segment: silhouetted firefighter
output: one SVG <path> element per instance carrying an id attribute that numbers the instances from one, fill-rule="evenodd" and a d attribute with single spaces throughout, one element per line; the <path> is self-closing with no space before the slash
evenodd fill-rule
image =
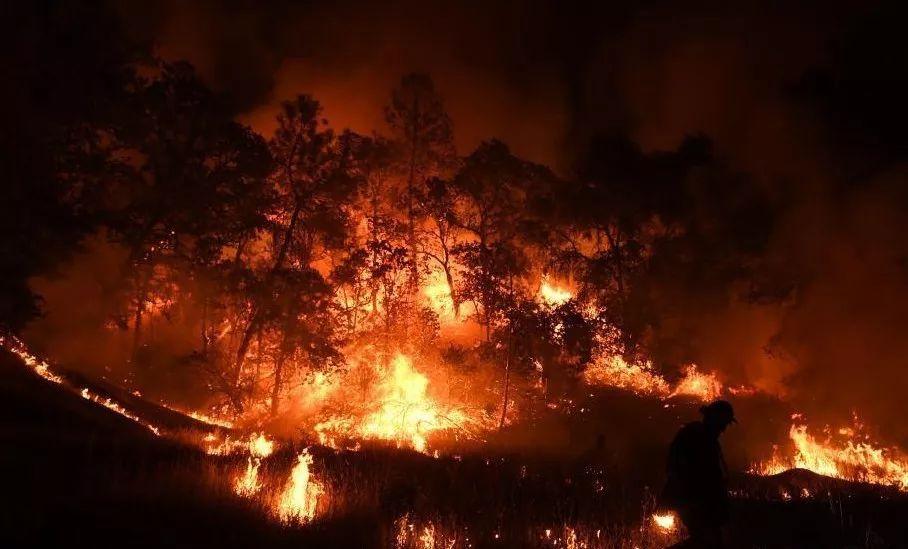
<path id="1" fill-rule="evenodd" d="M 736 423 L 732 406 L 727 401 L 719 400 L 700 408 L 703 419 L 683 425 L 670 445 L 667 467 L 668 479 L 662 497 L 661 506 L 676 511 L 689 532 L 689 539 L 677 544 L 674 548 L 722 548 L 721 528 L 728 519 L 727 471 L 719 441 L 719 437 L 730 423 Z"/>

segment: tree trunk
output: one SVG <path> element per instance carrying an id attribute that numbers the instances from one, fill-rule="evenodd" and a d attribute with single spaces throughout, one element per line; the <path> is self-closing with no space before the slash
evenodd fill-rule
<path id="1" fill-rule="evenodd" d="M 410 252 L 410 290 L 412 294 L 418 286 L 418 277 L 416 243 L 415 232 L 415 217 L 414 198 L 417 160 L 416 159 L 419 135 L 419 129 L 417 128 L 419 103 L 418 102 L 418 96 L 414 95 L 411 125 L 411 144 L 407 195 L 408 225 L 408 244 Z"/>
<path id="2" fill-rule="evenodd" d="M 510 379 L 510 330 L 509 332 L 505 368 L 505 375 L 503 396 L 502 413 L 499 425 L 499 430 L 503 428 L 506 421 L 506 417 L 509 401 Z"/>
<path id="3" fill-rule="evenodd" d="M 275 364 L 274 377 L 274 384 L 272 389 L 271 404 L 271 416 L 276 416 L 279 409 L 279 400 L 282 383 L 282 376 L 285 357 L 284 351 L 280 350 Z"/>
<path id="4" fill-rule="evenodd" d="M 134 362 L 142 342 L 143 323 L 143 319 L 145 308 L 145 303 L 147 295 L 148 281 L 148 276 L 142 271 L 139 276 L 139 284 L 136 291 L 136 297 L 134 319 L 134 329 L 131 356 Z"/>
<path id="5" fill-rule="evenodd" d="M 503 428 L 505 424 L 508 405 L 509 403 L 510 375 L 511 343 L 512 337 L 512 320 L 508 319 L 508 331 L 506 343 L 505 381 L 503 396 L 502 414 L 499 426 L 499 430 Z M 513 298 L 513 278 L 509 277 L 508 291 L 511 301 Z"/>
<path id="6" fill-rule="evenodd" d="M 454 313 L 456 319 L 460 319 L 460 304 L 455 291 L 453 278 L 450 267 L 447 263 L 443 264 L 443 268 L 449 290 L 449 295 L 451 300 Z"/>
<path id="7" fill-rule="evenodd" d="M 133 361 L 135 361 L 139 348 L 141 344 L 142 324 L 144 308 L 144 297 L 137 296 L 137 301 L 134 316 L 134 329 L 131 353 Z"/>
<path id="8" fill-rule="evenodd" d="M 201 338 L 202 356 L 207 356 L 208 346 L 208 329 L 207 325 L 208 311 L 208 298 L 205 296 L 202 303 L 201 334 Z"/>
<path id="9" fill-rule="evenodd" d="M 234 386 L 238 387 L 246 354 L 252 339 L 257 333 L 262 322 L 262 312 L 260 303 L 254 303 L 252 316 L 242 338 L 236 354 L 234 372 Z M 298 222 L 304 200 L 298 196 L 290 222 L 284 234 L 282 244 L 274 264 L 271 269 L 263 287 L 267 289 L 271 284 L 278 270 L 282 267 L 289 249 L 289 245 Z"/>

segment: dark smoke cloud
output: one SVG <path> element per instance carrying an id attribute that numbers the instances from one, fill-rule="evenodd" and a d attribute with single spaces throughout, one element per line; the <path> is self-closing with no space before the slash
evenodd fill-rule
<path id="1" fill-rule="evenodd" d="M 382 109 L 394 84 L 408 71 L 430 72 L 445 97 L 456 126 L 457 145 L 464 155 L 481 141 L 495 136 L 506 140 L 515 151 L 540 162 L 562 164 L 565 148 L 589 112 L 583 105 L 588 64 L 604 44 L 618 37 L 637 8 L 563 7 L 559 3 L 481 2 L 422 2 L 409 0 L 379 3 L 346 1 L 329 3 L 272 2 L 259 5 L 242 2 L 171 2 L 122 6 L 121 13 L 134 32 L 154 38 L 159 55 L 169 59 L 185 59 L 193 63 L 212 86 L 231 95 L 242 118 L 264 132 L 271 131 L 279 102 L 300 93 L 312 93 L 326 106 L 326 114 L 336 126 L 367 132 L 384 127 Z M 610 88 L 597 87 L 597 120 L 611 122 L 623 118 L 620 98 Z"/>

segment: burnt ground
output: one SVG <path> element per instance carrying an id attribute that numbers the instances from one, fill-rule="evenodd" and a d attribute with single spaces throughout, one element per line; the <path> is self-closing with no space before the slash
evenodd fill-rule
<path id="1" fill-rule="evenodd" d="M 660 446 L 684 408 L 660 413 L 661 406 L 645 402 L 630 411 L 617 395 L 589 417 L 601 417 L 620 403 L 625 415 L 618 424 L 633 425 L 632 435 L 610 437 L 600 456 L 582 450 L 588 434 L 607 428 L 597 420 L 578 419 L 579 426 L 549 437 L 552 447 L 569 445 L 574 452 L 532 452 L 520 433 L 507 433 L 489 443 L 486 451 L 434 459 L 412 452 L 369 446 L 358 452 L 339 452 L 313 447 L 318 473 L 332 497 L 320 520 L 306 527 L 282 527 L 259 502 L 237 498 L 230 489 L 230 480 L 245 462 L 243 457 L 213 458 L 192 446 L 153 436 L 148 430 L 63 388 L 38 378 L 11 355 L 0 353 L 0 464 L 5 488 L 0 506 L 0 547 L 386 547 L 395 534 L 391 523 L 405 512 L 417 529 L 430 523 L 472 547 L 553 547 L 542 535 L 545 528 L 562 535 L 568 526 L 589 547 L 621 547 L 623 540 L 645 547 L 663 547 L 669 539 L 639 526 L 651 510 L 653 487 L 659 483 Z M 891 490 L 818 477 L 806 471 L 793 471 L 771 478 L 736 476 L 733 518 L 728 530 L 729 546 L 763 548 L 908 547 L 908 498 Z M 278 491 L 303 446 L 286 443 L 261 465 L 266 494 Z M 134 401 L 149 414 L 168 414 Z M 178 427 L 181 418 L 155 418 Z"/>

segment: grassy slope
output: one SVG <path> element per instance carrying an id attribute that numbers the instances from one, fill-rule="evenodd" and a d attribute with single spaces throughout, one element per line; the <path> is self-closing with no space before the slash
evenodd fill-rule
<path id="1" fill-rule="evenodd" d="M 357 546 L 370 537 L 367 530 L 339 523 L 327 524 L 314 532 L 282 529 L 255 506 L 232 496 L 224 480 L 219 478 L 217 464 L 197 450 L 154 437 L 147 429 L 32 374 L 13 356 L 0 351 L 0 467 L 3 489 L 0 504 L 0 547 L 276 547 Z"/>
<path id="2" fill-rule="evenodd" d="M 541 524 L 597 524 L 605 515 L 631 526 L 639 519 L 641 482 L 649 484 L 653 475 L 639 472 L 658 467 L 662 454 L 651 439 L 669 437 L 673 425 L 630 422 L 647 446 L 644 453 L 639 441 L 613 447 L 622 436 L 608 442 L 607 455 L 650 455 L 646 460 L 634 459 L 630 468 L 609 468 L 607 492 L 594 500 L 558 479 L 574 475 L 583 464 L 573 459 L 568 463 L 533 461 L 529 450 L 489 461 L 479 456 L 434 460 L 421 455 L 391 450 L 334 453 L 315 449 L 322 476 L 332 482 L 334 495 L 348 498 L 330 518 L 308 528 L 282 528 L 256 504 L 233 496 L 228 482 L 242 464 L 241 458 L 214 459 L 194 449 L 154 436 L 142 427 L 32 374 L 15 358 L 0 351 L 0 468 L 4 490 L 0 506 L 0 547 L 371 547 L 389 532 L 381 529 L 403 510 L 470 527 L 475 547 L 526 546 Z M 774 479 L 742 478 L 737 488 L 757 497 L 735 499 L 729 538 L 731 547 L 908 547 L 908 502 L 888 491 L 824 479 L 806 472 L 791 472 Z M 264 467 L 280 483 L 294 462 L 296 451 L 287 447 L 265 462 Z M 615 423 L 590 425 L 580 440 L 587 440 L 597 432 L 614 432 Z M 784 489 L 796 498 L 786 503 L 768 497 Z M 804 487 L 821 496 L 802 500 L 796 496 Z M 501 531 L 509 541 L 492 541 L 491 530 Z M 657 418 L 659 410 L 653 406 L 639 416 Z M 349 516 L 349 508 L 362 507 L 360 515 Z M 521 473 L 521 464 L 527 464 L 529 473 Z M 577 425 L 567 428 L 576 435 Z M 604 412 L 596 417 L 615 417 Z"/>

